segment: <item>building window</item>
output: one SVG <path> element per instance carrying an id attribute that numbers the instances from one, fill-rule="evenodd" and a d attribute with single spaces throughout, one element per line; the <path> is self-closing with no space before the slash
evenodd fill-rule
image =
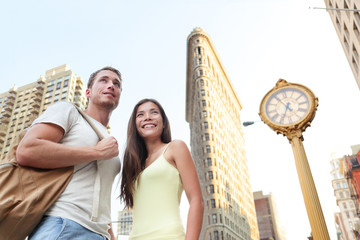
<path id="1" fill-rule="evenodd" d="M 212 221 L 213 223 L 217 223 L 217 214 L 212 214 Z M 216 230 L 214 233 L 217 232 Z M 216 237 L 215 238 L 216 240 Z"/>
<path id="2" fill-rule="evenodd" d="M 205 96 L 205 90 L 202 89 L 201 92 L 201 96 Z"/>
<path id="3" fill-rule="evenodd" d="M 349 39 L 349 32 L 347 27 L 345 23 L 344 24 L 344 32 Z"/>
<path id="4" fill-rule="evenodd" d="M 206 100 L 202 100 L 202 106 L 205 107 L 206 105 Z"/>
<path id="5" fill-rule="evenodd" d="M 209 141 L 209 134 L 207 133 L 205 133 L 205 141 Z"/>
<path id="6" fill-rule="evenodd" d="M 214 231 L 214 238 L 215 240 L 219 240 L 219 235 L 218 231 Z M 216 218 L 216 213 L 215 216 Z M 214 219 L 213 218 L 213 220 L 214 220 Z M 215 221 L 215 223 L 216 223 L 216 222 Z"/>
<path id="7" fill-rule="evenodd" d="M 211 149 L 210 145 L 206 145 L 206 153 L 211 153 Z"/>
<path id="8" fill-rule="evenodd" d="M 354 44 L 351 46 L 353 47 L 352 51 L 353 49 L 353 54 L 355 58 L 356 61 L 359 62 L 359 57 L 358 52 Z"/>
<path id="9" fill-rule="evenodd" d="M 212 180 L 213 178 L 213 172 L 212 171 L 208 171 L 208 176 L 209 180 Z"/>
<path id="10" fill-rule="evenodd" d="M 358 73 L 358 66 L 356 61 L 354 57 L 352 57 L 352 62 L 355 72 Z"/>
<path id="11" fill-rule="evenodd" d="M 332 177 L 334 178 L 332 179 L 337 179 L 337 173 L 334 173 Z"/>
<path id="12" fill-rule="evenodd" d="M 207 111 L 204 110 L 203 113 L 203 117 L 207 117 Z"/>
<path id="13" fill-rule="evenodd" d="M 212 166 L 212 159 L 211 158 L 207 158 L 207 166 Z"/>
<path id="14" fill-rule="evenodd" d="M 343 41 L 346 48 L 347 53 L 349 50 L 349 44 L 346 37 L 345 36 L 344 34 Z"/>
<path id="15" fill-rule="evenodd" d="M 340 31 L 341 27 L 338 17 L 336 17 L 335 21 L 337 26 Z M 357 13 L 353 14 L 356 15 L 356 14 Z"/>
<path id="16" fill-rule="evenodd" d="M 211 208 L 216 208 L 216 206 L 215 199 L 211 199 Z"/>
<path id="17" fill-rule="evenodd" d="M 200 77 L 201 76 L 203 75 L 203 70 L 199 70 Z"/>
<path id="18" fill-rule="evenodd" d="M 209 185 L 209 193 L 212 194 L 215 192 L 214 189 L 214 185 Z"/>
<path id="19" fill-rule="evenodd" d="M 54 87 L 53 85 L 52 85 L 48 87 L 47 92 L 53 91 Z"/>
<path id="20" fill-rule="evenodd" d="M 344 9 L 349 9 L 348 5 L 346 1 L 344 1 Z M 346 12 L 349 17 L 349 11 L 346 11 Z"/>
<path id="21" fill-rule="evenodd" d="M 345 202 L 343 204 L 343 208 L 346 209 L 347 209 L 347 206 Z"/>
<path id="22" fill-rule="evenodd" d="M 199 60 L 199 64 L 202 64 L 202 59 L 201 58 L 197 59 Z"/>
<path id="23" fill-rule="evenodd" d="M 204 86 L 204 80 L 202 78 L 200 81 L 200 85 L 203 86 Z"/>
<path id="24" fill-rule="evenodd" d="M 197 47 L 198 54 L 201 54 L 201 47 Z"/>
<path id="25" fill-rule="evenodd" d="M 353 22 L 353 29 L 357 37 L 359 37 L 360 33 L 358 28 L 355 22 Z"/>
<path id="26" fill-rule="evenodd" d="M 208 122 L 204 122 L 204 129 L 208 129 Z"/>
<path id="27" fill-rule="evenodd" d="M 343 192 L 340 192 L 339 195 L 340 198 L 344 198 Z"/>
<path id="28" fill-rule="evenodd" d="M 349 221 L 349 225 L 351 229 L 354 229 L 354 225 L 352 221 Z"/>

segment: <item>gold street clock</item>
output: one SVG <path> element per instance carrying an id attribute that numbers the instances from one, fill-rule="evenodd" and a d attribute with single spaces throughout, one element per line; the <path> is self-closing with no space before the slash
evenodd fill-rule
<path id="1" fill-rule="evenodd" d="M 268 92 L 261 101 L 259 114 L 261 119 L 271 128 L 277 133 L 281 133 L 288 138 L 293 150 L 297 170 L 300 184 L 312 232 L 314 239 L 321 240 L 330 240 L 329 234 L 326 227 L 326 223 L 324 218 L 314 182 L 306 155 L 304 147 L 302 143 L 303 139 L 302 132 L 309 126 L 315 115 L 318 104 L 318 100 L 310 89 L 302 85 L 294 83 L 289 83 L 285 80 L 279 79 L 275 87 Z"/>
<path id="2" fill-rule="evenodd" d="M 286 131 L 298 129 L 304 131 L 307 126 L 309 126 L 315 115 L 315 112 L 318 105 L 318 100 L 310 89 L 302 85 L 294 83 L 289 83 L 283 79 L 279 79 L 275 87 L 268 92 L 264 97 L 260 105 L 260 118 L 276 132 L 286 135 Z"/>

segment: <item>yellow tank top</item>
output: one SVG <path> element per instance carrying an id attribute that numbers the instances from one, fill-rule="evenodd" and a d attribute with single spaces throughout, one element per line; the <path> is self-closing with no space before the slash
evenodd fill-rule
<path id="1" fill-rule="evenodd" d="M 133 198 L 134 202 L 133 213 L 133 224 L 132 231 L 129 238 L 131 240 L 185 240 L 185 235 L 179 211 L 179 206 L 183 189 L 182 184 L 178 170 L 173 166 L 164 158 L 164 154 L 169 144 L 165 148 L 161 155 L 140 174 L 136 183 L 135 184 L 135 190 Z"/>

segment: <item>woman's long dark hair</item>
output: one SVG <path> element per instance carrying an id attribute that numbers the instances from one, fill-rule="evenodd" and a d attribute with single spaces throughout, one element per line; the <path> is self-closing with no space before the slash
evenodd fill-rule
<path id="1" fill-rule="evenodd" d="M 120 197 L 125 203 L 126 207 L 133 208 L 133 196 L 135 183 L 140 173 L 144 170 L 145 166 L 145 161 L 148 155 L 144 140 L 142 138 L 139 134 L 136 127 L 136 116 L 139 106 L 147 102 L 151 102 L 155 104 L 159 108 L 163 121 L 163 130 L 161 136 L 161 141 L 168 144 L 171 140 L 171 136 L 170 125 L 167 117 L 163 108 L 157 100 L 151 99 L 145 99 L 141 100 L 136 104 L 130 117 L 128 125 L 127 138 L 126 148 L 124 153 L 122 174 L 120 190 Z"/>

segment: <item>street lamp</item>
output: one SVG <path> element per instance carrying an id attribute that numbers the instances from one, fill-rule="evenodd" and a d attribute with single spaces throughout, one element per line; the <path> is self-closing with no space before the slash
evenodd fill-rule
<path id="1" fill-rule="evenodd" d="M 243 126 L 246 127 L 252 125 L 257 122 L 259 121 L 245 121 L 244 123 L 243 121 Z"/>
<path id="2" fill-rule="evenodd" d="M 359 9 L 355 9 L 341 8 L 328 8 L 316 7 L 312 7 L 312 9 L 318 10 L 337 11 L 341 11 L 356 12 L 360 12 L 360 10 Z"/>

